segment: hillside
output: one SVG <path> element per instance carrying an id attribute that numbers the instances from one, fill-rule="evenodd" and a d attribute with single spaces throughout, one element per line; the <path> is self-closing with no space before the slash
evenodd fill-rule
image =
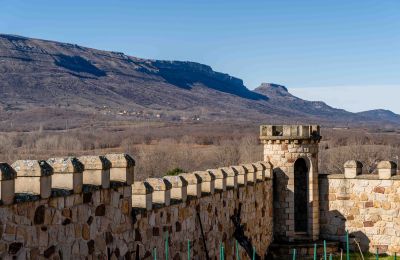
<path id="1" fill-rule="evenodd" d="M 305 101 L 290 94 L 285 87 L 275 84 L 263 84 L 253 91 L 245 87 L 242 80 L 223 73 L 213 71 L 209 66 L 193 62 L 149 60 L 130 56 L 121 53 L 98 50 L 71 44 L 0 34 L 0 115 L 2 130 L 18 125 L 27 126 L 38 123 L 55 128 L 65 125 L 67 121 L 70 126 L 103 121 L 126 119 L 131 120 L 150 120 L 154 119 L 171 121 L 194 120 L 218 120 L 288 122 L 295 121 L 318 122 L 328 124 L 353 122 L 362 123 L 381 123 L 400 124 L 400 119 L 395 116 L 381 118 L 381 114 L 372 112 L 356 114 L 339 109 L 335 109 L 322 102 Z"/>

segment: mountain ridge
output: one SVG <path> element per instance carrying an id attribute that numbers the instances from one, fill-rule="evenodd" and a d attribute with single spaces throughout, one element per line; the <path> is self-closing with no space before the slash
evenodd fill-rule
<path id="1" fill-rule="evenodd" d="M 28 112 L 37 109 L 58 111 L 62 118 L 70 116 L 78 121 L 82 121 L 82 115 L 90 115 L 98 120 L 108 120 L 112 118 L 140 119 L 162 118 L 166 120 L 190 120 L 194 118 L 205 120 L 231 120 L 283 122 L 297 121 L 318 122 L 328 124 L 351 122 L 358 121 L 362 124 L 378 123 L 400 124 L 400 116 L 389 115 L 381 119 L 379 113 L 373 112 L 353 113 L 340 109 L 333 108 L 320 101 L 307 101 L 292 95 L 285 86 L 272 83 L 264 83 L 253 91 L 248 89 L 241 80 L 228 74 L 215 71 L 208 65 L 187 61 L 167 61 L 134 57 L 118 52 L 98 50 L 73 44 L 29 38 L 20 36 L 0 34 L 0 89 L 3 97 L 0 103 L 0 116 L 8 122 L 16 121 L 23 111 L 25 119 Z M 46 121 L 51 120 L 32 114 L 32 119 Z M 62 110 L 75 111 L 79 117 L 75 118 L 72 111 L 64 115 Z"/>

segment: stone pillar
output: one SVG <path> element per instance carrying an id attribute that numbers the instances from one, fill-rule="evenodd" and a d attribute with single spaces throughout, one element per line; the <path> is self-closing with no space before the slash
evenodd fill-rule
<path id="1" fill-rule="evenodd" d="M 83 185 L 90 185 L 105 188 L 110 188 L 110 172 L 111 162 L 103 156 L 82 156 L 78 158 L 80 162 L 81 161 L 84 166 L 83 179 Z"/>
<path id="2" fill-rule="evenodd" d="M 15 184 L 16 172 L 11 166 L 6 163 L 0 163 L 0 199 L 4 205 L 9 205 L 13 203 L 14 202 L 15 190 Z"/>
<path id="3" fill-rule="evenodd" d="M 18 160 L 11 165 L 17 173 L 17 177 L 15 180 L 15 193 L 25 193 L 35 195 L 39 195 L 40 197 L 45 199 L 51 197 L 51 175 L 53 174 L 53 170 L 51 166 L 45 161 L 29 160 Z"/>
<path id="4" fill-rule="evenodd" d="M 134 173 L 135 161 L 129 154 L 121 153 L 119 154 L 107 154 L 105 157 L 111 162 L 110 175 L 110 181 L 126 183 L 127 185 L 131 185 L 134 181 Z"/>
<path id="5" fill-rule="evenodd" d="M 273 165 L 274 191 L 275 196 L 274 199 L 274 233 L 276 241 L 293 241 L 299 238 L 303 239 L 316 240 L 319 238 L 319 203 L 318 180 L 318 145 L 321 138 L 319 125 L 262 125 L 260 128 L 260 138 L 264 146 L 264 161 L 269 162 Z M 299 194 L 306 198 L 308 206 L 306 208 L 308 221 L 307 226 L 307 232 L 299 232 L 295 230 L 295 179 L 295 165 L 297 161 L 307 166 L 306 180 L 307 190 L 307 194 Z"/>
<path id="6" fill-rule="evenodd" d="M 397 174 L 397 165 L 395 162 L 391 161 L 382 161 L 378 163 L 377 167 L 379 178 L 380 179 L 389 179 L 393 176 Z"/>
<path id="7" fill-rule="evenodd" d="M 83 177 L 83 173 L 84 167 L 82 163 L 76 158 L 72 157 L 67 158 L 51 158 L 47 160 L 48 164 L 53 168 L 52 183 L 52 188 L 65 190 L 69 191 L 73 191 L 75 193 L 82 193 Z"/>

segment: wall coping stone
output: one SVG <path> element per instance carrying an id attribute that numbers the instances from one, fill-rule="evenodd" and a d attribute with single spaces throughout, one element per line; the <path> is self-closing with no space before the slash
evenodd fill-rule
<path id="1" fill-rule="evenodd" d="M 13 167 L 17 174 L 17 178 L 20 177 L 40 177 L 49 176 L 53 174 L 53 170 L 52 168 L 46 161 L 42 160 L 18 160 L 12 164 L 12 169 Z"/>
<path id="2" fill-rule="evenodd" d="M 111 162 L 104 156 L 82 156 L 78 158 L 84 165 L 84 169 L 87 170 L 107 170 L 111 168 Z"/>
<path id="3" fill-rule="evenodd" d="M 104 156 L 111 162 L 111 167 L 114 168 L 127 168 L 135 166 L 135 159 L 128 154 L 124 153 L 114 153 L 112 154 L 108 154 Z"/>
<path id="4" fill-rule="evenodd" d="M 53 168 L 53 172 L 56 173 L 82 173 L 84 170 L 84 166 L 77 158 L 73 157 L 67 157 L 65 158 L 59 157 L 55 158 L 51 158 L 47 160 L 47 163 Z"/>

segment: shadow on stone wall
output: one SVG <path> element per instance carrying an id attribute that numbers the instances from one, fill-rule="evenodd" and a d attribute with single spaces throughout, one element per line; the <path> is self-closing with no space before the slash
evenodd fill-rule
<path id="1" fill-rule="evenodd" d="M 320 235 L 321 239 L 336 241 L 340 241 L 344 250 L 346 247 L 346 223 L 348 217 L 349 221 L 354 216 L 350 215 L 346 218 L 342 213 L 337 210 L 329 210 L 329 188 L 327 176 L 319 175 L 320 199 Z M 366 234 L 361 231 L 349 232 L 350 250 L 354 251 L 359 252 L 360 248 L 363 252 L 368 252 L 370 247 L 370 240 Z M 348 200 L 344 193 L 343 198 L 343 203 Z M 349 205 L 348 209 L 350 212 L 351 208 Z M 359 223 L 364 225 L 368 223 L 366 223 Z"/>
<path id="2" fill-rule="evenodd" d="M 234 214 L 230 217 L 232 222 L 233 222 L 235 229 L 233 235 L 233 237 L 237 240 L 241 247 L 245 249 L 246 252 L 249 257 L 249 259 L 254 259 L 252 258 L 253 254 L 253 246 L 250 238 L 245 235 L 245 231 L 244 226 L 241 222 L 241 215 L 242 203 L 239 203 L 239 207 L 234 209 Z M 254 258 L 258 260 L 262 258 L 256 253 Z"/>

